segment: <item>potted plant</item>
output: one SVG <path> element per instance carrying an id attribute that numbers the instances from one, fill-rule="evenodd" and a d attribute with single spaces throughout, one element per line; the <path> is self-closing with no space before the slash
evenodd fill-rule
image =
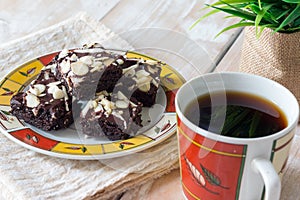
<path id="1" fill-rule="evenodd" d="M 241 27 L 245 27 L 240 68 L 241 71 L 260 75 L 276 81 L 282 84 L 291 90 L 295 94 L 300 104 L 300 0 L 220 0 L 208 5 L 207 8 L 213 8 L 209 12 L 197 20 L 193 25 L 194 26 L 204 19 L 218 12 L 224 12 L 228 14 L 228 17 L 236 17 L 240 19 L 237 23 L 225 28 L 218 33 L 217 36 L 225 31 L 235 28 Z"/>

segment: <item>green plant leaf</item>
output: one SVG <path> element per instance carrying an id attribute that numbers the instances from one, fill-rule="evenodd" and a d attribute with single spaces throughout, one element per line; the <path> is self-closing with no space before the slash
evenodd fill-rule
<path id="1" fill-rule="evenodd" d="M 275 14 L 276 20 L 282 19 L 281 18 L 286 16 L 287 13 L 291 12 L 291 9 L 288 10 L 280 12 L 279 10 L 277 17 Z M 273 15 L 276 13 L 275 10 Z"/>
<path id="2" fill-rule="evenodd" d="M 273 5 L 274 4 L 271 4 L 259 10 L 256 17 L 255 21 L 256 35 L 257 37 L 258 33 L 258 28 L 260 24 L 261 21 L 267 12 Z"/>
<path id="3" fill-rule="evenodd" d="M 258 0 L 259 9 L 262 10 L 261 1 L 262 0 Z"/>
<path id="4" fill-rule="evenodd" d="M 246 11 L 241 8 L 245 8 L 248 4 L 242 4 L 234 5 L 227 3 L 224 1 L 220 0 L 220 2 L 222 2 L 226 5 L 227 5 L 229 9 L 232 8 L 234 10 L 238 11 L 242 13 L 246 13 Z M 254 14 L 252 13 L 247 13 L 250 14 Z"/>
<path id="5" fill-rule="evenodd" d="M 228 27 L 222 30 L 216 37 L 222 33 L 233 28 L 244 26 L 256 26 L 256 36 L 259 37 L 262 32 L 266 27 L 271 28 L 275 32 L 279 32 L 290 33 L 294 32 L 299 31 L 300 23 L 300 0 L 285 0 L 281 1 L 275 0 L 252 0 L 248 1 L 244 0 L 217 0 L 206 7 L 207 8 L 212 8 L 214 9 L 200 18 L 193 24 L 191 28 L 193 27 L 203 19 L 221 11 L 227 14 L 226 18 L 232 17 L 236 17 L 242 19 L 239 23 Z M 249 22 L 253 22 L 253 25 L 247 24 L 241 24 L 243 23 L 247 23 Z"/>
<path id="6" fill-rule="evenodd" d="M 264 26 L 260 26 L 260 28 L 258 29 L 260 29 L 258 33 L 256 33 L 256 37 L 259 38 L 260 38 L 261 35 L 264 29 L 268 27 L 268 28 L 272 28 L 272 25 L 262 25 Z"/>
<path id="7" fill-rule="evenodd" d="M 265 20 L 271 23 L 278 23 L 278 22 L 275 17 L 268 12 L 269 8 L 270 10 L 274 4 L 269 4 L 269 5 L 264 7 L 261 9 L 256 5 L 252 4 L 254 5 L 249 5 L 249 8 L 258 16 L 260 16 Z"/>
<path id="8" fill-rule="evenodd" d="M 221 1 L 217 1 L 217 2 L 210 5 L 214 6 L 228 4 L 241 4 L 246 3 L 257 2 L 253 0 L 252 1 L 250 0 L 251 1 L 247 0 L 223 0 Z"/>
<path id="9" fill-rule="evenodd" d="M 300 17 L 294 21 L 294 25 L 295 27 L 299 27 L 300 25 Z"/>
<path id="10" fill-rule="evenodd" d="M 234 10 L 225 8 L 223 8 L 212 6 L 214 8 L 220 10 L 224 12 L 232 15 L 238 17 L 248 20 L 253 21 L 255 21 L 255 17 L 257 17 L 252 13 L 245 11 Z"/>
<path id="11" fill-rule="evenodd" d="M 254 22 L 241 22 L 237 23 L 233 25 L 227 27 L 220 31 L 215 37 L 215 38 L 222 34 L 222 33 L 232 29 L 241 27 L 250 26 L 254 26 Z"/>
<path id="12" fill-rule="evenodd" d="M 300 3 L 300 0 L 281 0 L 287 3 Z"/>
<path id="13" fill-rule="evenodd" d="M 299 17 L 300 9 L 300 2 L 296 7 L 288 16 L 280 25 L 276 30 L 275 28 L 275 32 L 279 31 Z"/>

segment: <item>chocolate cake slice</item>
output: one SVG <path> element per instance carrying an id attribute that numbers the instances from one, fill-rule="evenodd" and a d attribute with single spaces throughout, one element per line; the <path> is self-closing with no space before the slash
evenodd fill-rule
<path id="1" fill-rule="evenodd" d="M 36 127 L 47 131 L 52 130 L 56 130 L 69 127 L 73 123 L 72 106 L 72 99 L 68 94 L 66 88 L 63 83 L 54 76 L 50 69 L 43 69 L 37 79 L 30 84 L 29 89 L 25 92 L 21 92 L 12 97 L 11 102 L 11 113 L 19 118 L 32 125 Z"/>
<path id="2" fill-rule="evenodd" d="M 82 128 L 82 132 L 87 135 L 97 137 L 104 136 L 111 140 L 119 140 L 126 139 L 136 134 L 138 130 L 142 127 L 141 113 L 142 107 L 142 103 L 134 103 L 127 98 L 123 93 L 119 92 L 112 97 L 112 96 L 105 91 L 96 94 L 96 97 L 92 100 L 89 101 L 82 111 L 80 117 L 80 123 Z"/>

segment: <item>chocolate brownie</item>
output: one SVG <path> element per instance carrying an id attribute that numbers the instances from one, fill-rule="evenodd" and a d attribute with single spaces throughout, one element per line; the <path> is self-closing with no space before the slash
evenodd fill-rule
<path id="1" fill-rule="evenodd" d="M 122 55 L 115 54 L 95 45 L 90 46 L 85 46 L 84 48 L 72 50 L 73 51 L 64 50 L 58 54 L 52 62 L 55 67 L 55 72 L 58 79 L 64 81 L 67 87 L 69 93 L 74 97 L 79 100 L 88 100 L 94 97 L 95 93 L 101 91 L 105 90 L 111 92 L 122 75 L 122 68 L 119 62 L 123 62 Z"/>
<path id="2" fill-rule="evenodd" d="M 142 127 L 141 113 L 142 107 L 142 103 L 134 103 L 131 101 L 120 91 L 112 98 L 111 94 L 110 94 L 105 91 L 96 94 L 96 97 L 92 100 L 89 101 L 82 111 L 80 117 L 80 123 L 82 128 L 82 132 L 87 135 L 92 136 L 104 136 L 111 140 L 117 140 L 126 139 L 136 134 L 138 130 Z"/>
<path id="3" fill-rule="evenodd" d="M 161 63 L 157 61 L 137 59 L 125 59 L 123 70 L 123 75 L 117 84 L 114 91 L 121 91 L 129 98 L 135 100 L 142 103 L 146 107 L 150 107 L 155 104 L 156 96 L 160 81 Z"/>
<path id="4" fill-rule="evenodd" d="M 142 126 L 141 113 L 143 106 L 150 107 L 155 103 L 156 96 L 160 81 L 161 63 L 159 62 L 139 59 L 130 59 L 123 55 L 108 51 L 97 45 L 93 45 L 73 50 L 63 50 L 43 69 L 37 79 L 31 83 L 28 90 L 17 94 L 11 100 L 12 114 L 37 127 L 46 130 L 55 130 L 68 127 L 73 121 L 75 102 L 82 100 L 89 101 L 80 114 L 80 121 L 83 133 L 92 136 L 104 136 L 112 140 L 125 139 L 137 133 Z"/>
<path id="5" fill-rule="evenodd" d="M 52 130 L 56 130 L 66 128 L 73 123 L 72 106 L 72 100 L 68 94 L 66 88 L 63 83 L 54 76 L 50 69 L 43 69 L 37 79 L 30 84 L 29 89 L 25 92 L 21 92 L 12 97 L 11 102 L 11 113 L 21 119 L 28 123 L 33 125 L 36 127 L 47 131 Z"/>

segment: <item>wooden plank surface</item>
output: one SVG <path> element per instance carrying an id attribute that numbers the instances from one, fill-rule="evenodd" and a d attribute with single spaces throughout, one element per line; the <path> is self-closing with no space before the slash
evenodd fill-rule
<path id="1" fill-rule="evenodd" d="M 110 12 L 101 21 L 112 30 L 120 35 L 139 51 L 149 54 L 168 63 L 176 68 L 187 64 L 187 61 L 202 72 L 208 72 L 201 69 L 206 69 L 218 62 L 223 56 L 223 54 L 235 39 L 240 31 L 236 30 L 226 32 L 219 37 L 215 38 L 216 34 L 224 28 L 237 20 L 233 19 L 223 19 L 224 15 L 220 13 L 213 17 L 206 19 L 192 29 L 190 29 L 191 25 L 201 16 L 208 11 L 201 10 L 205 3 L 209 3 L 213 0 L 198 1 L 200 0 L 189 0 L 181 1 L 167 0 L 161 1 L 157 0 L 153 1 L 148 1 L 133 0 L 129 1 L 122 1 Z M 179 58 L 184 56 L 184 59 Z"/>

